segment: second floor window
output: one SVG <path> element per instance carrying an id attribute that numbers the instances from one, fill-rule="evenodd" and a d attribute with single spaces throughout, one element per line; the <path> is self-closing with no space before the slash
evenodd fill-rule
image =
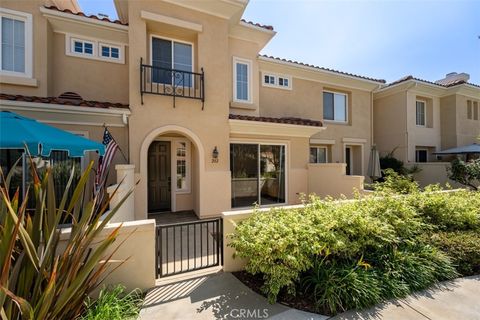
<path id="1" fill-rule="evenodd" d="M 0 58 L 0 69 L 2 73 L 7 74 L 23 76 L 32 76 L 31 60 L 32 58 L 32 14 L 0 8 L 0 33 L 1 37 Z"/>
<path id="2" fill-rule="evenodd" d="M 343 93 L 329 92 L 325 91 L 323 94 L 323 116 L 324 120 L 328 120 L 338 122 L 348 122 L 347 115 L 348 111 L 347 102 L 347 95 Z"/>
<path id="3" fill-rule="evenodd" d="M 234 58 L 234 101 L 246 103 L 250 103 L 251 101 L 250 85 L 251 81 L 251 61 L 237 58 Z"/>
<path id="4" fill-rule="evenodd" d="M 92 57 L 94 54 L 94 44 L 93 42 L 77 39 L 72 39 L 72 51 L 77 54 L 91 55 Z"/>
<path id="5" fill-rule="evenodd" d="M 426 105 L 425 101 L 416 101 L 416 125 L 419 126 L 426 126 Z"/>
<path id="6" fill-rule="evenodd" d="M 192 86 L 193 79 L 193 75 L 188 73 L 193 72 L 193 52 L 191 44 L 153 37 L 152 38 L 152 50 L 151 54 L 153 67 L 157 67 L 152 70 L 152 81 L 159 83 L 179 85 Z M 172 69 L 180 72 L 178 73 L 172 72 Z M 189 72 L 187 73 L 181 73 L 181 71 Z"/>

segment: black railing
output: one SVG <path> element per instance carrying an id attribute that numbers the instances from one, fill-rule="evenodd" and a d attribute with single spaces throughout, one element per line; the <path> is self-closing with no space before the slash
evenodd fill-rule
<path id="1" fill-rule="evenodd" d="M 157 277 L 164 277 L 221 265 L 223 264 L 223 220 L 219 217 L 218 219 L 202 220 L 191 222 L 162 225 L 157 226 L 156 247 L 156 263 Z"/>
<path id="2" fill-rule="evenodd" d="M 175 108 L 175 101 L 176 97 L 195 99 L 202 101 L 202 109 L 203 111 L 205 98 L 204 75 L 203 67 L 199 73 L 144 64 L 141 58 L 140 66 L 140 82 L 141 102 L 143 105 L 143 94 L 151 94 L 169 96 L 173 96 L 173 105 Z"/>

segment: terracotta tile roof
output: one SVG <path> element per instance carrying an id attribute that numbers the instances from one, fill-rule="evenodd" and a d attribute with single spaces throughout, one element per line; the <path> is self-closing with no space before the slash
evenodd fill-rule
<path id="1" fill-rule="evenodd" d="M 45 6 L 46 9 L 55 10 L 61 12 L 84 17 L 106 22 L 122 25 L 128 26 L 128 23 L 123 23 L 119 20 L 110 20 L 109 18 L 105 17 L 99 17 L 95 15 L 86 15 L 85 13 L 81 12 L 75 13 L 68 9 L 64 9 L 64 10 L 58 8 L 58 7 L 51 5 L 53 6 Z"/>
<path id="2" fill-rule="evenodd" d="M 255 121 L 260 122 L 275 123 L 284 124 L 299 125 L 306 126 L 321 127 L 323 126 L 321 121 L 317 121 L 308 119 L 289 117 L 278 118 L 270 117 L 252 116 L 240 115 L 230 114 L 228 119 L 236 120 Z"/>
<path id="3" fill-rule="evenodd" d="M 264 25 L 250 21 L 244 20 L 246 19 L 241 19 L 242 22 L 258 27 L 262 28 L 267 30 L 274 31 L 274 30 L 273 26 L 269 25 Z"/>
<path id="4" fill-rule="evenodd" d="M 411 76 L 413 75 L 408 75 L 386 85 L 384 88 L 387 88 L 391 86 L 411 80 L 426 83 L 440 87 L 445 88 L 447 88 L 463 84 L 466 84 L 480 88 L 480 85 L 475 84 L 468 82 L 464 80 L 459 80 L 451 82 L 447 84 L 442 84 L 422 79 Z"/>
<path id="5" fill-rule="evenodd" d="M 273 56 L 263 55 L 258 55 L 261 57 L 277 60 L 278 61 L 291 63 L 299 65 L 313 68 L 325 71 L 336 73 L 338 74 L 350 76 L 362 79 L 381 83 L 385 83 L 387 82 L 383 79 L 378 79 L 354 74 L 341 71 L 333 69 L 322 67 L 293 60 L 286 59 Z"/>
<path id="6" fill-rule="evenodd" d="M 53 104 L 88 107 L 109 109 L 107 108 L 116 108 L 129 109 L 129 106 L 127 104 L 107 102 L 89 101 L 81 99 L 77 99 L 54 97 L 42 97 L 32 96 L 14 95 L 10 94 L 0 93 L 0 100 L 17 101 Z"/>

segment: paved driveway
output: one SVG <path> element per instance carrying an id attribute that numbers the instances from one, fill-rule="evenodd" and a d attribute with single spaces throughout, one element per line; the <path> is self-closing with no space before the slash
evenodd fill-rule
<path id="1" fill-rule="evenodd" d="M 140 319 L 144 320 L 163 319 L 175 320 L 218 319 L 263 319 L 286 320 L 326 320 L 328 317 L 292 309 L 280 304 L 269 305 L 265 298 L 252 291 L 244 285 L 230 273 L 219 272 L 215 274 L 199 276 L 192 279 L 179 279 L 175 282 L 160 284 L 156 287 L 151 289 L 147 295 L 145 305 L 140 314 Z M 480 320 L 480 275 L 456 280 L 451 282 L 445 283 L 437 288 L 416 294 L 404 299 L 384 303 L 367 310 L 346 312 L 330 319 L 341 320 L 359 319 L 414 320 Z"/>

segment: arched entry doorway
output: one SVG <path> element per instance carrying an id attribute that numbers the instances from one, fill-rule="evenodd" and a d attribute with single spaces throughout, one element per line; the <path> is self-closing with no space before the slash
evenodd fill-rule
<path id="1" fill-rule="evenodd" d="M 142 143 L 140 154 L 140 182 L 138 187 L 139 193 L 138 202 L 136 208 L 143 212 L 143 218 L 148 218 L 148 213 L 159 212 L 174 212 L 190 210 L 199 215 L 201 208 L 201 192 L 200 183 L 202 179 L 204 168 L 204 151 L 199 137 L 190 130 L 179 126 L 168 125 L 156 129 L 149 133 Z"/>

